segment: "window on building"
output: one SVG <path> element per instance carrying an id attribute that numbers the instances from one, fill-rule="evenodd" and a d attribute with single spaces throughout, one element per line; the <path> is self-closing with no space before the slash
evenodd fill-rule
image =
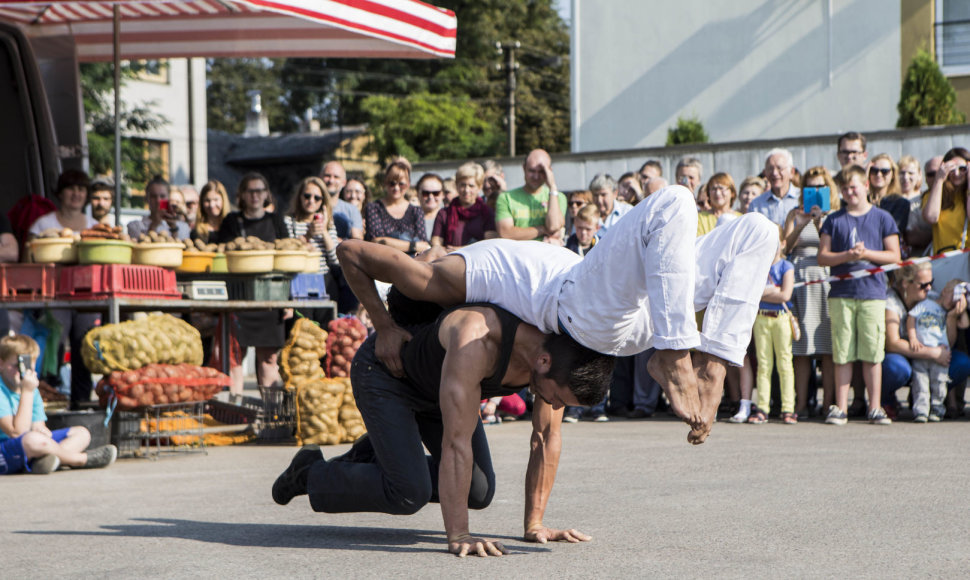
<path id="1" fill-rule="evenodd" d="M 965 0 L 937 0 L 936 5 L 937 13 L 936 32 L 937 58 L 940 65 L 946 74 L 970 74 L 970 3 Z"/>

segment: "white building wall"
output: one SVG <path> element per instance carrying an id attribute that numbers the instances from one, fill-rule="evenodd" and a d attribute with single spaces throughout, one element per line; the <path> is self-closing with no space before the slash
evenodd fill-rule
<path id="1" fill-rule="evenodd" d="M 573 0 L 572 78 L 573 152 L 663 146 L 667 131 L 679 116 L 698 116 L 713 142 L 748 141 L 858 131 L 884 130 L 894 128 L 900 83 L 900 0 L 733 0 L 726 2 L 707 0 Z"/>
<path id="2" fill-rule="evenodd" d="M 167 82 L 160 82 L 140 80 L 128 80 L 122 90 L 122 99 L 130 106 L 154 101 L 152 110 L 166 118 L 169 122 L 154 132 L 140 136 L 146 138 L 169 142 L 170 146 L 170 162 L 169 171 L 172 184 L 188 184 L 192 175 L 194 184 L 201 185 L 207 180 L 205 73 L 205 59 L 192 59 L 192 77 L 193 131 L 189 127 L 189 59 L 172 59 L 168 61 L 169 68 Z M 194 142 L 193 160 L 190 160 L 190 133 Z M 194 160 L 194 173 L 191 165 Z"/>

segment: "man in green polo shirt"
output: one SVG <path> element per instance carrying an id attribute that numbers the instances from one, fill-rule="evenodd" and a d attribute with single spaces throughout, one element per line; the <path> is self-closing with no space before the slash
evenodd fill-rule
<path id="1" fill-rule="evenodd" d="M 530 152 L 523 165 L 526 184 L 522 187 L 505 192 L 499 195 L 496 202 L 496 224 L 499 237 L 518 240 L 546 240 L 550 238 L 557 239 L 562 246 L 561 230 L 564 226 L 567 203 L 564 195 L 558 192 L 551 166 L 551 159 L 548 153 L 540 148 Z"/>

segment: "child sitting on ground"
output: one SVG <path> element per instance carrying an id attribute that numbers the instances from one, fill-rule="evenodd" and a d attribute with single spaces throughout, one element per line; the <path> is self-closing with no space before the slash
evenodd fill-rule
<path id="1" fill-rule="evenodd" d="M 118 457 L 115 445 L 107 445 L 85 452 L 90 442 L 90 434 L 85 427 L 77 426 L 51 431 L 46 426 L 46 415 L 38 388 L 39 382 L 34 368 L 40 349 L 33 339 L 23 334 L 0 338 L 0 475 L 19 473 L 25 471 L 38 474 L 47 474 L 56 470 L 62 465 L 74 468 L 89 468 L 106 467 Z M 17 359 L 26 354 L 23 364 Z"/>
<path id="2" fill-rule="evenodd" d="M 788 309 L 794 286 L 794 268 L 791 262 L 783 258 L 786 243 L 783 233 L 779 229 L 780 243 L 771 267 L 767 283 L 753 328 L 753 334 L 757 356 L 757 381 L 758 401 L 754 410 L 747 419 L 747 423 L 758 424 L 766 423 L 770 400 L 772 361 L 773 356 L 780 382 L 781 404 L 781 419 L 786 424 L 797 424 L 797 416 L 794 411 L 795 399 L 793 360 L 792 355 L 792 328 L 791 315 Z M 742 408 L 745 402 L 742 398 Z"/>
<path id="3" fill-rule="evenodd" d="M 963 299 L 966 287 L 961 280 L 952 280 L 946 284 L 942 294 L 936 299 L 928 297 L 919 302 L 909 311 L 906 322 L 907 336 L 912 350 L 917 353 L 924 348 L 941 347 L 948 349 L 955 338 L 957 328 L 967 328 L 970 324 Z M 940 421 L 945 412 L 944 402 L 947 393 L 948 373 L 948 365 L 942 365 L 931 359 L 913 358 L 911 363 L 912 371 L 911 383 L 914 421 L 920 423 Z"/>

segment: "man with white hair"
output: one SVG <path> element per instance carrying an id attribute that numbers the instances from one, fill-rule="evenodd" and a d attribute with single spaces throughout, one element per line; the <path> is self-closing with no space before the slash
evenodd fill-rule
<path id="1" fill-rule="evenodd" d="M 596 174 L 590 184 L 589 189 L 592 194 L 594 203 L 598 207 L 601 217 L 599 234 L 600 238 L 622 217 L 632 210 L 633 206 L 617 198 L 617 182 L 608 174 Z"/>
<path id="2" fill-rule="evenodd" d="M 798 206 L 800 190 L 792 182 L 794 164 L 791 152 L 785 149 L 776 148 L 771 150 L 767 155 L 764 172 L 765 177 L 769 185 L 769 190 L 760 195 L 750 203 L 748 211 L 761 213 L 779 226 L 783 226 L 789 212 Z"/>

